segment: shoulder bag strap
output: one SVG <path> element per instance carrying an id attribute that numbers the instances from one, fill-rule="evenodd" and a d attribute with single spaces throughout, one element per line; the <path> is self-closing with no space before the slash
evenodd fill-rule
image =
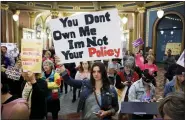
<path id="1" fill-rule="evenodd" d="M 100 104 L 97 98 L 97 96 L 95 92 L 95 90 L 92 92 L 94 92 L 95 98 L 97 103 L 101 110 L 101 108 Z"/>

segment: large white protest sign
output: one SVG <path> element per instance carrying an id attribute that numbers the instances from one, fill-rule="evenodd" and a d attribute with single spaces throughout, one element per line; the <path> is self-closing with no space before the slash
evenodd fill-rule
<path id="1" fill-rule="evenodd" d="M 56 19 L 50 19 L 49 23 L 52 33 L 55 50 L 57 55 L 59 56 L 63 63 L 77 62 L 87 60 L 98 60 L 116 58 L 122 58 L 121 39 L 121 32 L 120 28 L 118 10 L 116 9 L 112 9 L 114 10 L 110 10 L 97 12 L 84 13 L 82 14 L 69 17 L 62 18 Z"/>
<path id="2" fill-rule="evenodd" d="M 181 66 L 185 67 L 185 58 L 184 60 L 185 54 L 185 50 L 184 50 L 177 62 L 177 64 L 181 65 Z"/>

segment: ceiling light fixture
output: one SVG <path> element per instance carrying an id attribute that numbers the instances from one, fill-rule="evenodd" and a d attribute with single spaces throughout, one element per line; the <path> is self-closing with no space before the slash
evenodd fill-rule
<path id="1" fill-rule="evenodd" d="M 14 15 L 12 16 L 14 21 L 18 21 L 19 20 L 19 16 L 20 12 L 19 10 L 16 10 Z"/>
<path id="2" fill-rule="evenodd" d="M 125 25 L 127 23 L 128 19 L 125 15 L 122 19 L 122 21 Z"/>
<path id="3" fill-rule="evenodd" d="M 162 31 L 160 31 L 162 35 L 163 33 L 165 32 L 161 30 Z"/>
<path id="4" fill-rule="evenodd" d="M 160 8 L 157 12 L 157 14 L 158 18 L 162 18 L 164 14 L 164 11 L 161 9 Z"/>
<path id="5" fill-rule="evenodd" d="M 162 18 L 164 14 L 164 12 L 161 8 L 161 2 L 160 4 L 160 8 L 157 12 L 157 14 L 158 18 Z"/>

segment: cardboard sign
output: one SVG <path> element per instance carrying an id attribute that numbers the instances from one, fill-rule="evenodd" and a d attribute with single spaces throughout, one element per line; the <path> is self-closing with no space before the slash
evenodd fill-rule
<path id="1" fill-rule="evenodd" d="M 69 17 L 62 18 L 56 19 L 50 19 L 49 23 L 52 33 L 54 45 L 55 47 L 56 55 L 58 55 L 63 63 L 67 63 L 85 61 L 83 60 L 89 61 L 107 59 L 118 58 L 122 58 L 121 39 L 121 32 L 119 22 L 119 17 L 117 8 L 112 10 L 103 11 L 97 12 L 85 13 Z"/>
<path id="2" fill-rule="evenodd" d="M 137 47 L 144 44 L 144 40 L 143 42 L 142 38 L 140 38 L 136 40 L 131 44 L 135 47 Z"/>
<path id="3" fill-rule="evenodd" d="M 6 72 L 7 77 L 13 80 L 19 80 L 21 75 L 21 71 L 15 67 L 9 67 L 7 68 L 5 74 Z"/>
<path id="4" fill-rule="evenodd" d="M 172 55 L 180 55 L 181 49 L 181 43 L 167 43 L 166 46 L 165 52 L 166 54 L 168 50 L 171 49 L 172 53 Z"/>
<path id="5" fill-rule="evenodd" d="M 30 40 L 26 40 L 22 39 L 21 50 L 22 51 L 21 54 L 22 67 L 24 72 L 31 71 L 35 73 L 41 73 L 42 59 L 42 54 L 43 44 L 42 40 L 38 40 L 34 39 Z"/>
<path id="6" fill-rule="evenodd" d="M 180 66 L 185 67 L 185 58 L 184 60 L 185 54 L 185 50 L 184 50 L 177 62 L 177 64 L 182 65 Z"/>

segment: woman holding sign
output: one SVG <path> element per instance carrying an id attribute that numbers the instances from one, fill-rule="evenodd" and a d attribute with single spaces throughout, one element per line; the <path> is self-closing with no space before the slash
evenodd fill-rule
<path id="1" fill-rule="evenodd" d="M 41 78 L 41 74 L 39 73 L 34 73 L 30 71 L 28 72 L 23 72 L 22 75 L 24 79 L 24 82 L 22 84 L 22 98 L 24 98 L 28 103 L 30 114 L 30 120 L 34 120 L 37 119 L 42 120 L 40 119 L 45 119 L 46 115 L 46 109 L 47 111 L 46 105 L 47 87 L 47 83 L 43 80 Z"/>
<path id="2" fill-rule="evenodd" d="M 18 95 L 16 96 L 21 97 L 22 95 L 21 86 L 24 80 L 21 74 L 22 74 L 22 70 L 21 59 L 18 59 L 18 60 L 15 65 L 14 67 L 9 67 L 5 70 L 7 71 L 5 72 L 8 78 L 8 79 L 10 82 L 9 87 L 10 85 L 10 93 L 13 95 Z"/>
<path id="3" fill-rule="evenodd" d="M 94 63 L 91 69 L 90 80 L 75 80 L 70 77 L 67 73 L 66 69 L 65 69 L 64 65 L 61 65 L 60 69 L 62 78 L 65 80 L 63 81 L 70 85 L 77 88 L 81 88 L 80 100 L 79 101 L 77 112 L 78 112 L 82 111 L 82 115 L 81 118 L 83 119 L 94 120 L 98 120 L 103 119 L 110 120 L 113 115 L 117 112 L 119 107 L 118 104 L 118 98 L 117 93 L 114 87 L 110 87 L 110 84 L 107 75 L 106 69 L 104 64 L 100 62 L 95 62 L 97 63 Z M 56 57 L 56 62 L 59 63 L 60 61 L 58 57 Z"/>

